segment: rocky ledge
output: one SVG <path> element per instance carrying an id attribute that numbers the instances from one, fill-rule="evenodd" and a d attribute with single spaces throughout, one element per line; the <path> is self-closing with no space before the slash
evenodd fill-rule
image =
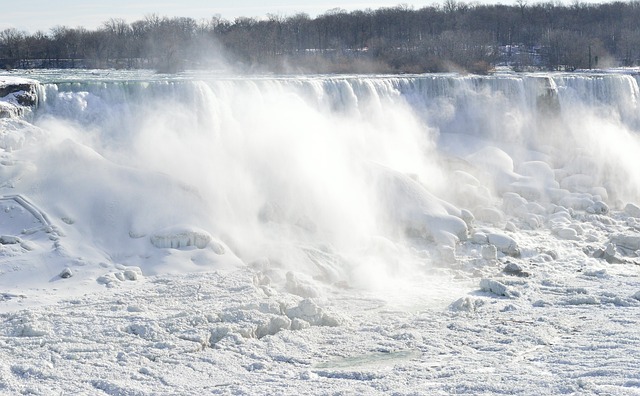
<path id="1" fill-rule="evenodd" d="M 23 116 L 27 110 L 37 105 L 38 101 L 37 88 L 38 84 L 36 81 L 24 79 L 0 77 L 0 118 L 13 118 Z"/>

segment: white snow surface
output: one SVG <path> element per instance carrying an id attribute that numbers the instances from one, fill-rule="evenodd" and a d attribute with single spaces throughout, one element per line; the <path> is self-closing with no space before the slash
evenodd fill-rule
<path id="1" fill-rule="evenodd" d="M 458 75 L 253 77 L 187 73 L 170 76 L 141 71 L 46 71 L 0 73 L 0 85 L 31 84 L 38 96 L 35 107 L 20 105 L 14 93 L 0 99 L 0 139 L 0 394 L 161 395 L 167 394 L 296 395 L 336 394 L 395 395 L 503 394 L 640 395 L 640 162 L 639 75 L 627 72 L 469 76 Z"/>

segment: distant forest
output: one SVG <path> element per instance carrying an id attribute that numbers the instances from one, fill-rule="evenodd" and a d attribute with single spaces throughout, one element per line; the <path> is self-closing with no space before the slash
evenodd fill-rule
<path id="1" fill-rule="evenodd" d="M 110 19 L 94 30 L 77 27 L 58 26 L 49 31 L 30 34 L 11 28 L 0 32 L 0 68 L 149 68 L 164 72 L 201 68 L 218 68 L 228 64 L 238 71 L 292 73 L 337 73 L 364 72 L 413 73 L 451 71 L 486 72 L 497 66 L 509 66 L 517 70 L 563 70 L 640 65 L 640 0 L 589 4 L 576 1 L 570 5 L 549 2 L 530 4 L 525 0 L 518 0 L 516 5 L 469 3 L 447 0 L 443 3 L 418 9 L 403 5 L 387 8 L 352 11 L 333 9 L 314 18 L 302 13 L 290 16 L 269 15 L 260 19 L 242 17 L 229 21 L 216 16 L 198 21 L 191 18 L 151 15 L 131 23 L 121 19 Z"/>

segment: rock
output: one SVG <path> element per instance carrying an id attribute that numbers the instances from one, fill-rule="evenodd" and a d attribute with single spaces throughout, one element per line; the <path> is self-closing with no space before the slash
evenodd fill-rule
<path id="1" fill-rule="evenodd" d="M 609 208 L 607 204 L 601 201 L 595 201 L 593 205 L 589 206 L 586 210 L 588 213 L 595 214 L 605 214 L 609 213 Z"/>
<path id="2" fill-rule="evenodd" d="M 23 106 L 34 106 L 37 102 L 37 96 L 35 96 L 36 91 L 36 87 L 35 83 L 14 83 L 16 84 L 11 84 L 0 86 L 0 98 L 5 97 L 11 94 L 15 94 L 19 104 Z"/>
<path id="3" fill-rule="evenodd" d="M 504 267 L 503 271 L 505 274 L 517 276 L 522 277 L 527 277 L 531 275 L 527 272 L 525 272 L 521 266 L 517 264 L 512 262 L 508 262 L 506 266 Z"/>
<path id="4" fill-rule="evenodd" d="M 67 267 L 61 272 L 59 276 L 63 279 L 67 279 L 73 276 L 73 273 L 70 268 Z"/>
<path id="5" fill-rule="evenodd" d="M 498 250 L 505 254 L 510 256 L 517 257 L 520 255 L 520 251 L 516 241 L 512 238 L 504 234 L 492 233 L 487 235 L 488 240 L 491 244 L 495 245 Z"/>
<path id="6" fill-rule="evenodd" d="M 123 273 L 124 278 L 127 280 L 134 281 L 138 279 L 138 273 L 132 270 L 125 270 Z"/>
<path id="7" fill-rule="evenodd" d="M 6 245 L 9 244 L 19 244 L 22 242 L 20 238 L 15 236 L 7 235 L 4 235 L 0 236 L 0 244 Z"/>

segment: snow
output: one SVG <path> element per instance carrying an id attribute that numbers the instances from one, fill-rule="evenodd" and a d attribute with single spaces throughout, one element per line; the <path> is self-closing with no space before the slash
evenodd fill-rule
<path id="1" fill-rule="evenodd" d="M 640 395 L 637 361 L 640 357 L 640 186 L 637 162 L 638 139 L 637 76 L 629 73 L 468 76 L 445 75 L 264 77 L 195 75 L 166 76 L 124 71 L 34 71 L 24 78 L 13 73 L 0 74 L 0 87 L 26 84 L 37 99 L 32 105 L 18 102 L 15 91 L 0 99 L 0 141 L 0 394 L 90 394 L 129 395 L 184 394 L 527 394 Z M 539 105 L 540 80 L 552 88 L 560 107 L 542 115 Z"/>

